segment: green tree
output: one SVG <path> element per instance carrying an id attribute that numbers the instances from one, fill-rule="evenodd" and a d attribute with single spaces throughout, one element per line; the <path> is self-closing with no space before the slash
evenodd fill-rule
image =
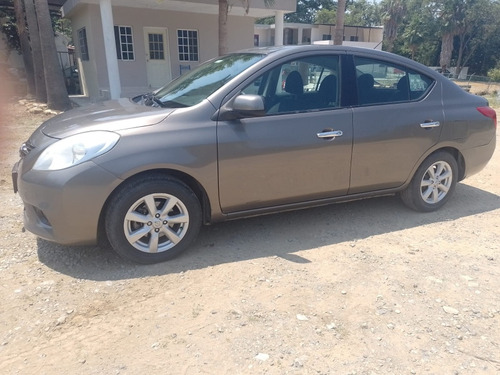
<path id="1" fill-rule="evenodd" d="M 321 10 L 317 12 L 315 22 L 317 24 L 331 24 L 331 25 L 335 24 L 336 20 L 336 15 L 337 13 L 335 9 L 321 9 Z"/>
<path id="2" fill-rule="evenodd" d="M 332 10 L 336 8 L 336 2 L 329 0 L 297 0 L 297 8 L 296 12 L 286 15 L 285 18 L 286 22 L 290 22 L 303 23 L 311 24 L 316 22 L 318 12 L 325 10 Z"/>
<path id="3" fill-rule="evenodd" d="M 442 0 L 435 2 L 437 19 L 439 19 L 441 42 L 441 46 L 440 59 L 439 63 L 443 71 L 446 71 L 450 66 L 453 50 L 453 43 L 455 35 L 459 35 L 459 30 L 463 27 L 465 15 L 466 1 L 462 0 Z"/>
<path id="4" fill-rule="evenodd" d="M 382 20 L 384 24 L 385 33 L 384 38 L 384 46 L 386 51 L 392 52 L 394 48 L 395 43 L 398 36 L 398 31 L 399 27 L 403 20 L 407 12 L 406 7 L 406 2 L 401 0 L 383 0 L 381 3 L 381 14 Z"/>
<path id="5" fill-rule="evenodd" d="M 500 15 L 498 11 L 498 2 L 497 4 L 496 13 L 494 4 L 488 0 L 476 0 L 474 1 L 467 1 L 463 20 L 460 25 L 457 36 L 458 44 L 456 62 L 457 69 L 456 74 L 459 75 L 462 69 L 476 52 L 482 41 L 487 41 L 494 37 L 494 34 L 498 33 L 500 28 L 498 24 L 498 20 Z"/>
<path id="6" fill-rule="evenodd" d="M 487 15 L 481 25 L 483 29 L 478 30 L 474 29 L 474 37 L 468 42 L 464 56 L 463 66 L 469 66 L 469 72 L 473 72 L 477 74 L 484 75 L 496 65 L 500 59 L 500 23 L 497 21 L 500 20 L 500 2 L 496 1 L 490 1 L 488 5 Z"/>
<path id="7" fill-rule="evenodd" d="M 358 26 L 377 26 L 382 25 L 378 9 L 378 4 L 369 2 L 366 0 L 358 0 L 356 1 L 351 1 L 347 3 L 345 18 L 345 25 Z"/>
<path id="8" fill-rule="evenodd" d="M 378 4 L 374 3 L 370 3 L 366 0 L 359 0 L 357 1 L 347 1 L 346 4 L 345 14 L 344 18 L 345 18 L 344 24 L 352 26 L 374 26 L 383 24 L 380 17 Z M 336 24 L 337 6 L 333 8 L 322 8 L 316 13 L 315 24 Z"/>
<path id="9" fill-rule="evenodd" d="M 429 1 L 425 0 L 412 0 L 407 5 L 407 16 L 401 26 L 400 24 L 401 37 L 399 42 L 400 48 L 395 52 L 406 55 L 427 65 L 433 65 L 437 47 L 438 39 L 436 36 L 437 32 L 436 27 L 436 23 L 434 19 L 433 9 L 429 5 Z"/>

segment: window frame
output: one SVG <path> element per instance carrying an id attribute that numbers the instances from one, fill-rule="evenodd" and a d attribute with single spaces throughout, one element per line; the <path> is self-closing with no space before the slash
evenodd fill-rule
<path id="1" fill-rule="evenodd" d="M 165 35 L 162 33 L 151 33 L 147 32 L 148 38 L 148 46 L 149 58 L 150 60 L 159 61 L 166 61 L 165 41 L 163 37 Z M 161 45 L 161 49 L 155 49 L 157 48 L 151 49 L 152 45 L 156 47 Z M 156 37 L 158 37 L 159 35 L 161 40 L 157 40 Z M 152 35 L 153 36 L 153 40 L 151 40 Z"/>
<path id="2" fill-rule="evenodd" d="M 177 29 L 177 46 L 178 58 L 180 62 L 200 62 L 199 34 L 199 29 Z M 187 44 L 181 43 L 182 39 L 187 39 Z M 189 35 L 190 33 L 195 33 L 194 38 Z M 194 39 L 196 41 L 196 45 L 190 42 Z M 188 35 L 180 35 L 180 33 L 184 33 L 184 32 Z M 183 49 L 181 52 L 181 48 Z"/>
<path id="3" fill-rule="evenodd" d="M 88 61 L 90 60 L 88 48 L 88 41 L 86 31 L 86 27 L 83 27 L 77 30 L 77 32 L 79 47 L 80 57 L 82 61 Z"/>
<path id="4" fill-rule="evenodd" d="M 135 61 L 135 53 L 133 33 L 133 27 L 126 25 L 114 25 L 115 39 L 116 48 L 117 52 L 117 59 L 123 61 Z M 121 42 L 123 37 L 130 37 L 130 41 Z M 122 33 L 122 27 L 130 31 L 130 34 L 126 33 Z M 128 46 L 125 50 L 124 47 L 123 49 L 124 45 Z M 132 55 L 130 58 L 130 54 Z"/>

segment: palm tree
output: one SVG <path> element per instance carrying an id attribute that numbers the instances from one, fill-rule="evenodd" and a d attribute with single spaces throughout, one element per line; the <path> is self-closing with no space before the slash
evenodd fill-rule
<path id="1" fill-rule="evenodd" d="M 344 22 L 345 16 L 346 0 L 339 0 L 337 4 L 336 23 L 334 33 L 334 45 L 342 45 L 344 34 Z"/>
<path id="2" fill-rule="evenodd" d="M 398 28 L 401 23 L 406 12 L 406 3 L 401 0 L 386 0 L 381 3 L 382 9 L 382 15 L 384 23 L 384 37 L 385 51 L 392 52 L 394 47 L 394 43 L 397 37 L 397 32 Z"/>
<path id="3" fill-rule="evenodd" d="M 59 110 L 66 110 L 72 107 L 71 102 L 69 99 L 62 72 L 58 59 L 53 30 L 47 0 L 35 0 L 35 7 L 38 24 L 38 30 L 40 37 L 40 41 L 43 63 L 45 80 L 47 91 L 47 103 L 49 108 Z"/>

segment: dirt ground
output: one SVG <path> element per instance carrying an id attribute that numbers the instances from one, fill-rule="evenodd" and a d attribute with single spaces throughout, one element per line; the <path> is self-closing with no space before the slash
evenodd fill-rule
<path id="1" fill-rule="evenodd" d="M 0 261 L 0 374 L 422 374 L 500 374 L 500 146 L 484 171 L 460 183 L 452 200 L 440 211 L 428 214 L 416 213 L 404 207 L 397 197 L 386 197 L 230 222 L 204 228 L 194 246 L 177 259 L 159 265 L 139 266 L 120 259 L 109 249 L 94 247 L 64 247 L 44 241 L 23 230 L 21 200 L 13 194 L 10 173 L 18 148 L 46 115 L 27 114 L 25 107 L 11 103 L 3 111 L 0 189 L 1 210 Z"/>

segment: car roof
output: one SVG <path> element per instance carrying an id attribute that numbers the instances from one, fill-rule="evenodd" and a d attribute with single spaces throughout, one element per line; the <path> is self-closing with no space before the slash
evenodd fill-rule
<path id="1" fill-rule="evenodd" d="M 270 54 L 272 53 L 281 52 L 285 54 L 293 52 L 321 51 L 342 52 L 364 52 L 377 54 L 399 56 L 387 52 L 374 49 L 365 48 L 361 47 L 345 46 L 341 45 L 319 45 L 313 44 L 311 45 L 294 45 L 276 46 L 258 47 L 254 47 L 237 51 L 234 53 L 245 53 Z"/>
<path id="2" fill-rule="evenodd" d="M 316 45 L 292 45 L 280 46 L 258 47 L 249 48 L 234 52 L 235 53 L 251 53 L 269 55 L 273 55 L 273 57 L 283 57 L 291 54 L 305 52 L 337 52 L 350 54 L 365 55 L 366 57 L 370 57 L 384 59 L 388 59 L 394 63 L 412 67 L 416 69 L 423 70 L 428 74 L 438 79 L 441 75 L 428 67 L 420 63 L 403 56 L 388 52 L 369 48 L 338 45 Z"/>

